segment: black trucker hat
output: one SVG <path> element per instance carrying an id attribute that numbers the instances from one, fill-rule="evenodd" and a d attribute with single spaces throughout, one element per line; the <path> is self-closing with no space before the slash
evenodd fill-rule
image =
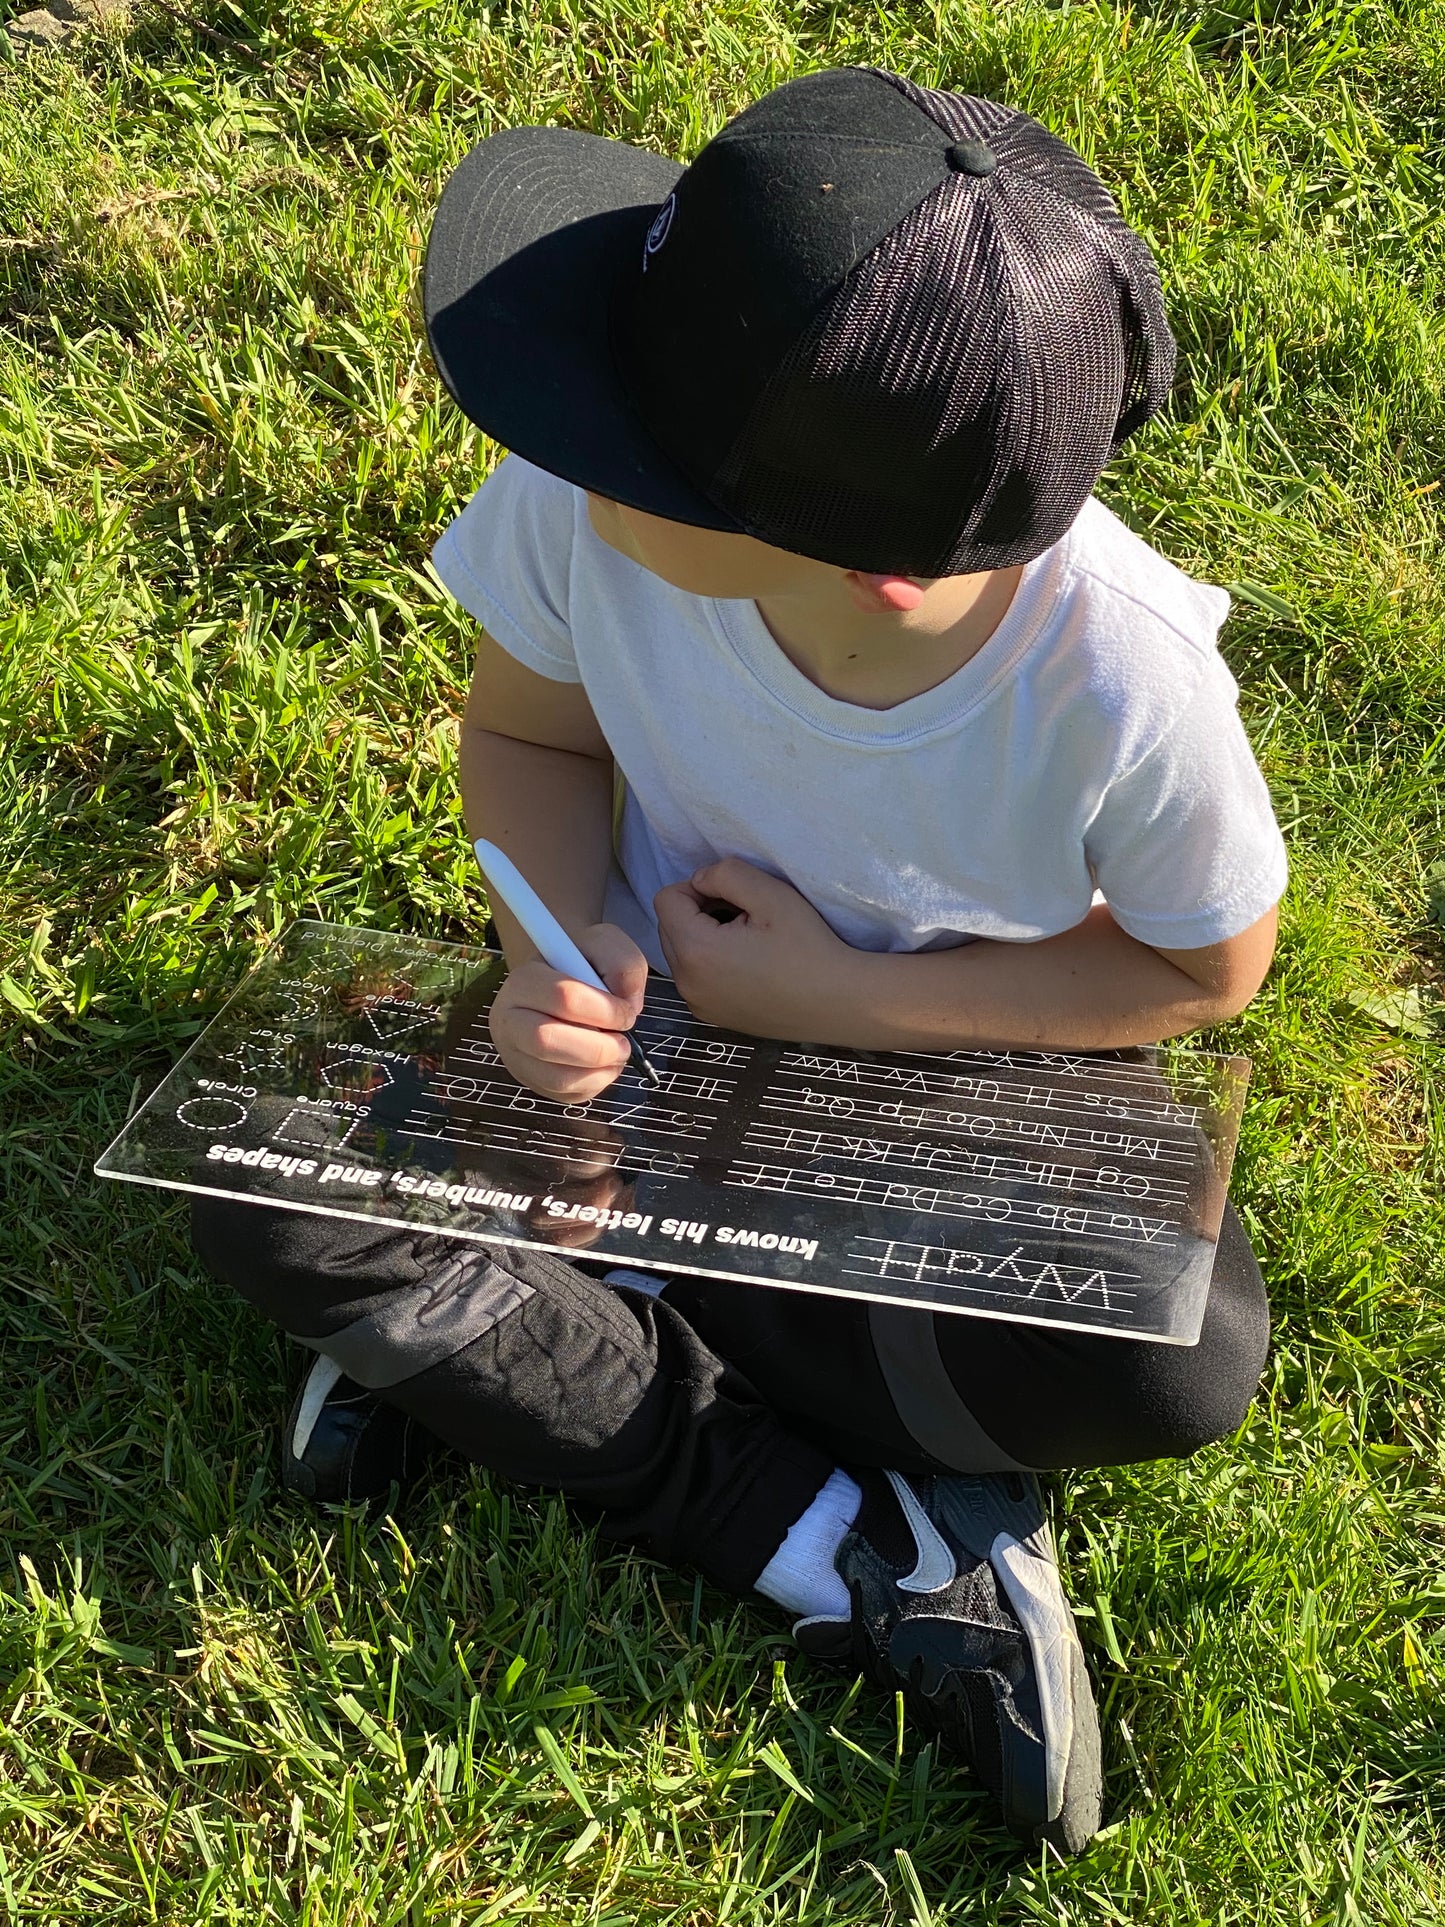
<path id="1" fill-rule="evenodd" d="M 427 249 L 424 301 L 430 345 L 441 377 L 462 411 L 509 450 L 588 490 L 676 522 L 741 534 L 848 569 L 929 577 L 1006 567 L 1038 557 L 1070 527 L 1111 454 L 1165 402 L 1176 361 L 1153 256 L 1096 175 L 1070 146 L 1029 115 L 988 100 L 925 88 L 877 68 L 843 67 L 789 81 L 732 119 L 687 168 L 648 151 L 576 131 L 528 125 L 494 134 L 468 153 L 445 186 Z"/>

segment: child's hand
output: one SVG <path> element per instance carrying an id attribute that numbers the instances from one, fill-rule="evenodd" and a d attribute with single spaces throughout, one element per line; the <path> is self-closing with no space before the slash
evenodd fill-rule
<path id="1" fill-rule="evenodd" d="M 614 993 L 610 996 L 557 971 L 538 959 L 511 970 L 492 1004 L 488 1023 L 493 1043 L 506 1068 L 521 1083 L 541 1095 L 566 1103 L 586 1103 L 612 1083 L 629 1060 L 626 1035 L 640 1011 L 648 970 L 645 956 L 619 927 L 604 923 L 591 926 L 577 937 L 578 946 Z"/>
<path id="2" fill-rule="evenodd" d="M 698 870 L 689 881 L 665 887 L 653 899 L 662 947 L 682 997 L 700 1021 L 754 1035 L 825 1041 L 847 1004 L 849 964 L 856 956 L 804 897 L 789 884 L 738 858 L 727 858 Z M 702 906 L 716 898 L 738 907 L 739 915 L 721 923 Z"/>

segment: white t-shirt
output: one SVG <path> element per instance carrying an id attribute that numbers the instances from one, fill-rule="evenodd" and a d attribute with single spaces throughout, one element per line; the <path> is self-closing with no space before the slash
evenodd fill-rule
<path id="1" fill-rule="evenodd" d="M 895 952 L 947 947 L 977 937 L 1026 943 L 1075 927 L 1099 893 L 1128 934 L 1162 948 L 1202 947 L 1244 931 L 1281 897 L 1286 857 L 1267 791 L 1236 712 L 1238 689 L 1214 642 L 1231 602 L 1225 590 L 1193 581 L 1091 497 L 1064 538 L 1025 567 L 1008 612 L 981 651 L 937 687 L 885 710 L 838 701 L 811 683 L 776 645 L 753 600 L 704 598 L 673 587 L 602 542 L 592 530 L 582 489 L 509 455 L 439 539 L 432 558 L 443 584 L 509 654 L 546 679 L 582 684 L 625 784 L 615 869 L 604 915 L 634 936 L 654 969 L 666 972 L 651 907 L 655 891 L 723 855 L 736 855 L 792 883 L 850 946 Z"/>

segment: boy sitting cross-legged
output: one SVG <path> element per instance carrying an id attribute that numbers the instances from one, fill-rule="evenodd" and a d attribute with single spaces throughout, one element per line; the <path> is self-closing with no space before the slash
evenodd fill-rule
<path id="1" fill-rule="evenodd" d="M 559 976 L 495 905 L 511 969 L 490 1016 L 494 1044 L 516 1078 L 547 1096 L 584 1103 L 619 1076 L 649 970 L 668 973 L 699 1018 L 750 1033 L 865 1049 L 1112 1048 L 1160 1040 L 1238 1013 L 1269 968 L 1285 854 L 1215 640 L 1229 597 L 1186 578 L 1091 495 L 1106 460 L 1166 399 L 1175 358 L 1151 255 L 1076 153 L 1022 112 L 847 67 L 786 84 L 733 120 L 689 166 L 577 132 L 521 127 L 482 142 L 447 184 L 428 251 L 426 309 L 434 356 L 459 406 L 512 452 L 437 544 L 440 577 L 483 626 L 461 745 L 468 828 L 504 846 L 607 980 L 607 994 Z M 210 1264 L 321 1355 L 288 1427 L 290 1477 L 325 1498 L 383 1489 L 424 1428 L 500 1474 L 562 1488 L 607 1532 L 785 1606 L 807 1651 L 864 1669 L 966 1753 L 1020 1835 L 1078 1851 L 1101 1821 L 1100 1740 L 1082 1653 L 1054 1562 L 1036 1472 L 1186 1454 L 1238 1426 L 1263 1365 L 1268 1309 L 1240 1221 L 1227 1210 L 1200 1343 L 1190 1349 L 703 1279 L 593 1271 L 564 1257 L 204 1200 L 195 1237 Z"/>

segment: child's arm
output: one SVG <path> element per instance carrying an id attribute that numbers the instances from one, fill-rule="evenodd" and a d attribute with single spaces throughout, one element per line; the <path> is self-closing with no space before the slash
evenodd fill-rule
<path id="1" fill-rule="evenodd" d="M 610 997 L 549 968 L 500 900 L 492 909 L 512 971 L 491 1006 L 492 1039 L 512 1075 L 540 1093 L 567 1101 L 586 1101 L 613 1081 L 629 1058 L 624 1035 L 636 1018 L 647 974 L 646 960 L 631 939 L 614 926 L 600 923 L 611 851 L 613 761 L 581 685 L 551 681 L 526 668 L 483 634 L 460 735 L 460 778 L 469 833 L 493 841 L 509 855 L 616 994 Z"/>
<path id="2" fill-rule="evenodd" d="M 945 1050 L 965 1047 L 1107 1049 L 1159 1041 L 1237 1015 L 1258 991 L 1272 958 L 1277 914 L 1273 909 L 1238 937 L 1195 950 L 1156 950 L 1127 935 L 1101 905 L 1073 929 L 1033 944 L 981 940 L 954 949 L 905 954 L 864 952 L 844 944 L 796 889 L 738 859 L 729 859 L 659 893 L 656 904 L 663 947 L 681 994 L 701 1020 L 755 1034 L 875 1050 Z M 739 905 L 742 915 L 719 924 L 700 907 L 709 896 Z"/>
<path id="3" fill-rule="evenodd" d="M 461 791 L 470 835 L 487 837 L 505 851 L 572 935 L 600 919 L 611 847 L 612 758 L 581 685 L 550 681 L 528 669 L 482 633 L 461 730 L 459 752 Z M 502 905 L 492 906 L 509 960 L 516 966 L 538 954 Z"/>

